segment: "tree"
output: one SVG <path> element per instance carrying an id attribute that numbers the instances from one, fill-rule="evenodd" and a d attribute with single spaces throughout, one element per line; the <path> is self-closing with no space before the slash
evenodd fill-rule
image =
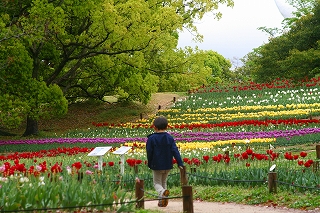
<path id="1" fill-rule="evenodd" d="M 168 91 L 187 91 L 193 88 L 199 87 L 201 85 L 205 85 L 212 84 L 217 82 L 226 81 L 230 81 L 231 71 L 230 73 L 231 62 L 218 53 L 211 50 L 205 51 L 197 49 L 186 48 L 184 53 L 181 54 L 186 54 L 188 60 L 184 63 L 182 72 L 167 73 L 161 76 L 159 86 L 159 91 L 163 92 Z"/>
<path id="2" fill-rule="evenodd" d="M 320 6 L 316 5 L 314 9 L 307 15 L 305 15 L 298 20 L 291 27 L 289 31 L 280 36 L 270 39 L 268 43 L 262 46 L 253 53 L 254 56 L 245 62 L 252 67 L 247 66 L 245 67 L 252 70 L 248 71 L 253 74 L 254 80 L 259 81 L 271 81 L 276 78 L 291 78 L 295 80 L 300 80 L 306 78 L 311 78 L 319 74 L 319 68 L 320 62 L 319 57 L 320 23 Z"/>
<path id="3" fill-rule="evenodd" d="M 316 5 L 318 0 L 287 0 L 286 2 L 290 5 L 296 10 L 292 12 L 293 16 L 288 18 L 283 19 L 282 24 L 282 28 L 275 28 L 259 27 L 258 29 L 266 33 L 272 38 L 283 34 L 290 30 L 292 26 L 294 26 L 297 20 L 298 20 L 302 17 L 307 15 L 310 14 L 313 9 Z"/>
<path id="4" fill-rule="evenodd" d="M 24 46 L 19 42 L 12 40 L 5 41 L 0 44 L 6 43 L 4 48 L 0 48 L 0 58 L 6 59 L 6 56 L 13 56 L 7 59 L 8 66 L 4 69 L 0 69 L 1 82 L 0 93 L 0 107 L 1 111 L 0 116 L 0 121 L 3 126 L 10 128 L 14 128 L 20 125 L 25 120 L 25 116 L 28 115 L 29 128 L 33 128 L 33 130 L 38 131 L 37 122 L 32 121 L 54 115 L 61 115 L 67 112 L 67 102 L 60 88 L 56 85 L 47 86 L 44 82 L 38 81 L 32 77 L 32 62 Z M 5 60 L 0 63 L 6 63 Z M 25 135 L 28 131 L 27 128 Z"/>
<path id="5" fill-rule="evenodd" d="M 193 24 L 195 19 L 202 18 L 205 13 L 216 10 L 220 4 L 233 5 L 232 0 L 195 1 L 119 0 L 114 2 L 110 0 L 17 0 L 13 1 L 3 1 L 4 7 L 0 7 L 0 14 L 11 18 L 2 29 L 18 29 L 21 33 L 26 32 L 28 34 L 16 40 L 22 45 L 27 61 L 31 61 L 31 67 L 23 71 L 23 74 L 28 73 L 27 79 L 40 85 L 42 89 L 47 88 L 57 93 L 62 90 L 63 96 L 57 95 L 60 103 L 64 106 L 66 97 L 70 102 L 82 98 L 92 98 L 102 100 L 105 95 L 114 94 L 126 100 L 138 100 L 146 103 L 150 97 L 151 93 L 155 91 L 159 76 L 168 71 L 182 72 L 178 67 L 186 61 L 179 51 L 175 54 L 175 49 L 177 45 L 177 31 L 185 27 L 195 32 L 197 31 Z M 22 116 L 27 116 L 27 125 L 25 135 L 37 134 L 36 124 L 41 116 L 37 115 L 38 110 L 45 104 L 50 102 L 43 101 L 34 101 L 26 111 L 20 111 Z M 61 107 L 56 110 L 51 109 L 50 112 L 65 112 Z M 24 90 L 35 92 L 31 86 Z M 7 53 L 2 59 L 9 58 Z M 4 125 L 6 123 L 3 119 L 0 124 Z M 21 56 L 10 55 L 14 58 Z M 217 18 L 222 14 L 217 13 Z M 29 98 L 33 100 L 31 93 Z M 0 110 L 4 111 L 4 105 Z M 11 110 L 15 108 L 8 106 Z M 42 94 L 38 90 L 37 94 Z"/>
<path id="6" fill-rule="evenodd" d="M 231 66 L 231 62 L 228 60 L 227 60 L 221 55 L 216 52 L 212 51 L 205 51 L 204 54 L 206 55 L 204 64 L 205 66 L 210 68 L 211 70 L 211 74 L 215 81 L 210 83 L 214 83 L 224 81 L 229 81 L 231 77 L 232 79 L 232 74 L 230 70 Z"/>

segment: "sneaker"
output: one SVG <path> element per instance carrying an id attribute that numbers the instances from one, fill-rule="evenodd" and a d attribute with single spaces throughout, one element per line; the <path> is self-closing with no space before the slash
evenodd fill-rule
<path id="1" fill-rule="evenodd" d="M 166 198 L 169 196 L 169 190 L 165 190 L 162 195 L 162 198 L 164 199 L 159 200 L 158 205 L 160 207 L 166 207 L 168 204 L 168 200 L 170 199 Z"/>

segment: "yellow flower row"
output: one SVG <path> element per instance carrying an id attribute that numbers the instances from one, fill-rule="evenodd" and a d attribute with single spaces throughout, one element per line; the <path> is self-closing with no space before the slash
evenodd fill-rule
<path id="1" fill-rule="evenodd" d="M 190 142 L 186 143 L 182 142 L 178 142 L 177 145 L 181 151 L 193 150 L 198 149 L 209 149 L 213 148 L 217 146 L 234 145 L 241 144 L 260 143 L 274 143 L 276 140 L 276 138 L 255 138 L 253 139 L 249 139 L 229 140 L 223 141 L 223 140 L 204 142 Z"/>
<path id="2" fill-rule="evenodd" d="M 277 111 L 265 111 L 245 113 L 240 112 L 234 113 L 217 114 L 213 113 L 207 114 L 209 113 L 203 114 L 199 113 L 195 114 L 187 114 L 171 115 L 167 115 L 167 117 L 171 125 L 173 125 L 177 123 L 182 123 L 188 120 L 189 122 L 193 121 L 197 122 L 201 121 L 201 123 L 207 123 L 210 121 L 228 121 L 246 119 L 246 120 L 255 119 L 267 118 L 271 119 L 273 118 L 286 116 L 287 117 L 292 117 L 301 116 L 306 117 L 310 115 L 310 109 L 295 109 L 297 110 Z M 320 108 L 312 111 L 314 113 L 320 113 Z"/>
<path id="3" fill-rule="evenodd" d="M 194 110 L 190 109 L 191 108 L 185 110 L 179 109 L 169 109 L 159 110 L 159 112 L 170 113 L 180 113 L 184 111 L 189 112 L 199 113 L 200 112 L 208 112 L 212 113 L 213 112 L 220 113 L 232 111 L 260 111 L 287 110 L 301 109 L 310 110 L 318 110 L 320 107 L 320 103 L 314 103 L 312 104 L 296 104 L 276 105 L 272 105 L 262 106 L 258 105 L 250 106 L 243 106 L 225 107 L 203 108 L 199 108 Z"/>
<path id="4" fill-rule="evenodd" d="M 213 148 L 217 146 L 233 145 L 242 144 L 261 143 L 272 143 L 276 142 L 276 138 L 254 138 L 252 139 L 230 140 L 224 140 L 226 141 L 220 140 L 216 141 L 202 142 L 196 141 L 198 142 L 177 142 L 177 145 L 181 151 L 193 150 L 200 149 L 209 149 Z M 145 149 L 146 143 L 144 142 L 127 142 L 123 145 L 127 146 Z"/>

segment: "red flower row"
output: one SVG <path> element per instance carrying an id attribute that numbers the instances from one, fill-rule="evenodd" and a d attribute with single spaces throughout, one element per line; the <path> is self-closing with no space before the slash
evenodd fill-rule
<path id="1" fill-rule="evenodd" d="M 304 86 L 308 87 L 312 87 L 319 86 L 320 82 L 320 77 L 316 78 L 308 79 L 301 80 L 300 82 L 295 82 L 291 79 L 285 79 L 283 80 L 277 79 L 269 83 L 262 83 L 248 82 L 240 83 L 236 82 L 233 84 L 228 85 L 224 85 L 217 83 L 215 87 L 210 88 L 203 85 L 196 89 L 190 90 L 189 93 L 196 93 L 217 92 L 222 92 L 237 91 L 258 90 L 268 89 L 287 88 L 292 88 Z M 238 86 L 233 86 L 236 85 Z"/>
<path id="2" fill-rule="evenodd" d="M 78 154 L 83 153 L 87 153 L 91 152 L 94 148 L 73 147 L 72 147 L 59 147 L 59 148 L 47 150 L 42 150 L 35 152 L 17 152 L 5 155 L 0 155 L 0 161 L 8 160 L 23 159 L 30 159 L 46 157 L 54 157 L 62 155 L 69 155 L 69 156 Z"/>
<path id="3" fill-rule="evenodd" d="M 231 127 L 248 125 L 259 126 L 280 125 L 306 125 L 312 123 L 320 123 L 319 119 L 298 119 L 292 118 L 290 119 L 281 119 L 277 120 L 273 119 L 259 120 L 251 120 L 235 121 L 231 122 L 211 123 L 200 123 L 198 124 L 194 123 L 186 124 L 176 124 L 173 126 L 169 126 L 170 129 L 190 129 L 190 130 L 198 128 L 205 128 L 226 127 Z M 153 128 L 153 126 L 148 124 L 140 124 L 136 125 L 132 125 L 131 127 L 132 129 L 137 128 L 144 128 L 146 129 Z M 97 123 L 93 122 L 92 124 L 96 127 L 110 127 L 115 126 L 114 124 L 110 124 L 106 122 L 102 123 Z M 124 124 L 118 124 L 117 127 L 126 127 L 126 125 Z"/>
<path id="4" fill-rule="evenodd" d="M 131 167 L 133 167 L 142 163 L 143 161 L 139 159 L 135 159 L 131 158 L 126 160 L 127 164 Z M 147 164 L 147 161 L 145 161 L 145 164 Z"/>
<path id="5" fill-rule="evenodd" d="M 237 159 L 242 160 L 246 160 L 250 159 L 253 160 L 255 159 L 260 161 L 263 160 L 269 160 L 273 161 L 277 159 L 279 157 L 279 153 L 274 152 L 270 149 L 266 151 L 266 154 L 256 153 L 251 149 L 247 149 L 247 150 L 241 153 L 234 153 L 234 158 Z M 212 160 L 217 163 L 222 162 L 228 163 L 230 162 L 230 158 L 228 154 L 217 154 L 219 155 L 212 156 Z M 285 159 L 290 160 L 296 160 L 300 157 L 298 156 L 303 157 L 303 158 L 307 156 L 307 153 L 302 151 L 299 155 L 293 155 L 290 153 L 285 153 L 284 155 Z M 184 163 L 188 164 L 189 165 L 194 165 L 199 166 L 203 163 L 197 158 L 183 158 Z M 299 165 L 304 165 L 305 167 L 309 167 L 313 164 L 313 160 L 308 160 L 304 162 L 300 160 L 298 162 Z M 203 155 L 203 160 L 206 164 L 207 163 L 209 162 L 210 156 L 206 155 L 204 157 Z M 247 161 L 246 166 L 248 167 L 251 165 Z"/>
<path id="6" fill-rule="evenodd" d="M 4 177 L 12 175 L 16 174 L 14 173 L 28 174 L 36 176 L 36 177 L 45 172 L 50 171 L 55 174 L 57 173 L 61 173 L 63 170 L 62 162 L 59 163 L 57 162 L 49 167 L 48 169 L 47 164 L 47 163 L 48 162 L 44 161 L 36 165 L 33 165 L 28 168 L 27 169 L 24 163 L 20 163 L 19 159 L 15 159 L 12 164 L 9 162 L 4 162 L 3 166 L 0 166 L 0 174 L 3 174 Z M 78 172 L 83 166 L 84 165 L 89 168 L 98 168 L 98 163 L 94 162 L 93 163 L 93 164 L 88 162 L 80 163 L 82 162 L 76 162 L 72 164 L 70 170 L 74 169 L 74 172 Z M 109 167 L 113 167 L 115 163 L 111 161 L 107 163 L 105 161 L 102 166 L 104 167 L 108 164 Z M 138 165 L 141 160 L 136 160 L 136 161 Z M 34 160 L 35 163 L 37 163 L 37 160 Z"/>

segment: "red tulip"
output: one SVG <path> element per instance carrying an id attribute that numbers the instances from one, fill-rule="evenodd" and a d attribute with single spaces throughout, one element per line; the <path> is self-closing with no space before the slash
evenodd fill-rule
<path id="1" fill-rule="evenodd" d="M 218 156 L 214 156 L 211 158 L 215 161 L 219 161 L 219 160 Z"/>
<path id="2" fill-rule="evenodd" d="M 183 158 L 183 162 L 187 163 L 189 160 L 188 158 Z"/>
<path id="3" fill-rule="evenodd" d="M 207 164 L 210 157 L 207 155 L 205 156 L 203 156 L 203 159 Z"/>
<path id="4" fill-rule="evenodd" d="M 57 163 L 55 164 L 51 167 L 51 172 L 56 173 L 62 172 L 62 170 L 61 166 Z"/>
<path id="5" fill-rule="evenodd" d="M 300 156 L 304 158 L 305 157 L 307 156 L 307 152 L 302 151 L 301 153 L 300 151 Z"/>
<path id="6" fill-rule="evenodd" d="M 245 152 L 241 154 L 242 159 L 248 159 L 248 155 L 247 152 Z"/>
<path id="7" fill-rule="evenodd" d="M 247 149 L 246 152 L 248 155 L 252 155 L 253 154 L 253 150 L 249 149 Z"/>
<path id="8" fill-rule="evenodd" d="M 82 165 L 81 162 L 76 162 L 72 164 L 72 168 L 76 168 L 76 170 L 77 170 L 81 169 Z"/>

